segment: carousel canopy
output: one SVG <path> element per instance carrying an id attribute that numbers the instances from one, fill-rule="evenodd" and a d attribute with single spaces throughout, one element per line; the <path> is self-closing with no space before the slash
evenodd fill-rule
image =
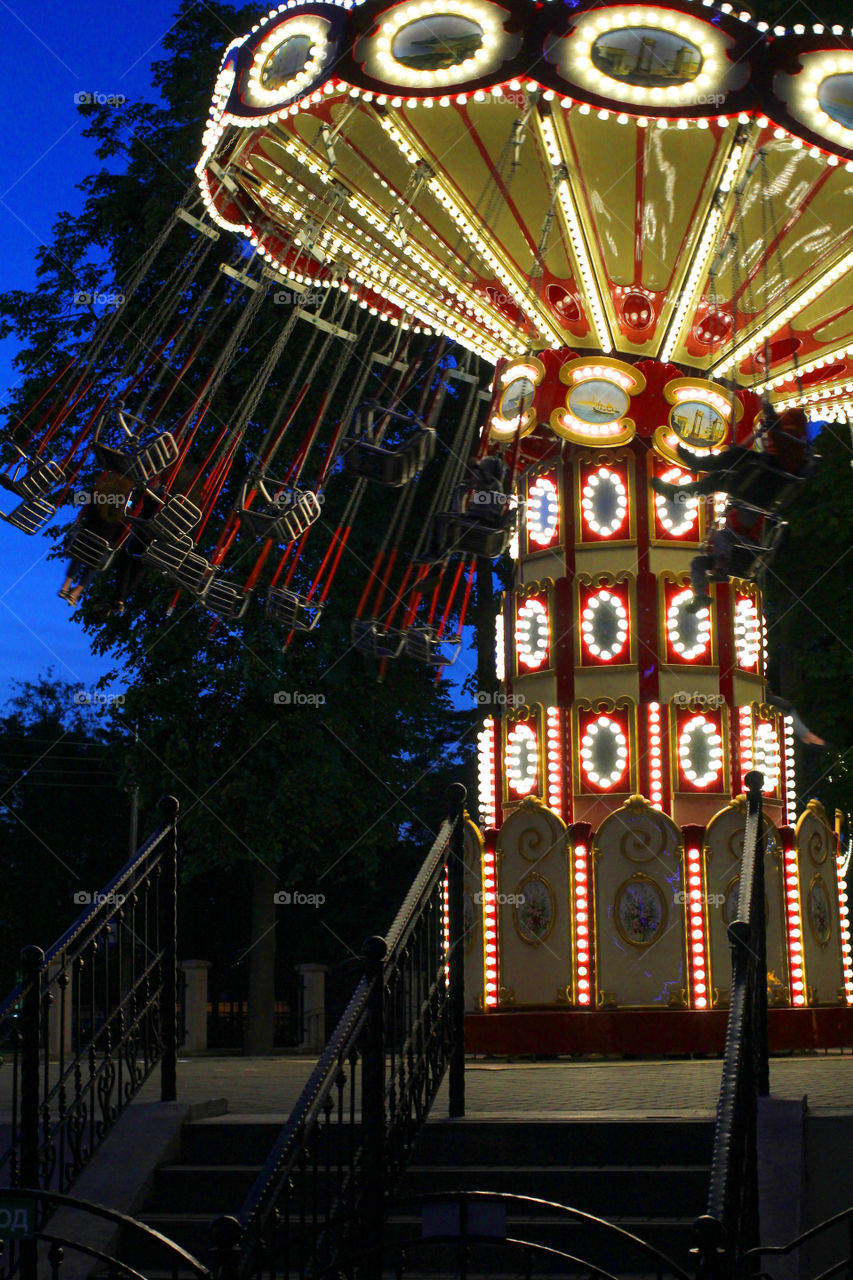
<path id="1" fill-rule="evenodd" d="M 407 0 L 391 5 L 288 3 L 272 13 L 225 52 L 198 171 L 204 199 L 215 222 L 246 234 L 274 270 L 299 285 L 345 290 L 392 324 L 446 334 L 490 361 L 550 348 L 658 359 L 748 386 L 767 385 L 777 403 L 812 401 L 824 415 L 853 407 L 853 232 L 853 59 L 842 28 L 772 29 L 725 4 L 579 6 L 482 0 Z"/>

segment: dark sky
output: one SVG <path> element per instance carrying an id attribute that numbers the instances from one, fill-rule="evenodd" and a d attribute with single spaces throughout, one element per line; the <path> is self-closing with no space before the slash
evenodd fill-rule
<path id="1" fill-rule="evenodd" d="M 36 283 L 34 253 L 40 244 L 51 239 L 51 227 L 59 210 L 79 210 L 83 199 L 75 184 L 99 167 L 91 141 L 81 136 L 85 124 L 75 105 L 75 94 L 90 93 L 150 99 L 150 64 L 163 54 L 159 44 L 172 22 L 179 0 L 143 0 L 136 4 L 119 4 L 106 0 L 2 0 L 0 7 L 0 40 L 5 51 L 7 118 L 0 192 L 0 242 L 3 250 L 0 289 L 29 289 Z M 32 679 L 52 664 L 59 677 L 88 686 L 110 667 L 105 660 L 92 657 L 84 631 L 69 619 L 69 607 L 56 597 L 63 576 L 60 562 L 45 560 L 51 543 L 43 537 L 29 538 L 0 522 L 0 706 L 6 700 L 12 678 Z M 11 362 L 17 345 L 11 339 L 0 345 L 0 393 L 17 378 Z M 0 503 L 13 497 L 3 492 Z"/>

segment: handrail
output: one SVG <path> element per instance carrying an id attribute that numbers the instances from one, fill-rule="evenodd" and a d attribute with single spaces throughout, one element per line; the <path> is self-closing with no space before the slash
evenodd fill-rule
<path id="1" fill-rule="evenodd" d="M 464 1019 L 457 1014 L 462 975 L 462 841 L 465 789 L 458 784 L 450 788 L 448 814 L 385 939 L 372 937 L 365 944 L 365 972 L 236 1218 L 220 1218 L 212 1225 L 218 1280 L 248 1280 L 263 1263 L 265 1276 L 312 1276 L 352 1249 L 360 1234 L 382 1232 L 386 1193 L 392 1188 L 450 1062 L 463 1063 Z M 447 946 L 446 933 L 455 920 L 455 934 Z"/>
<path id="2" fill-rule="evenodd" d="M 596 1229 L 619 1240 L 623 1246 L 635 1249 L 659 1266 L 664 1265 L 677 1280 L 695 1280 L 690 1274 L 666 1254 L 626 1229 L 590 1213 L 543 1198 L 507 1192 L 474 1190 L 470 1191 L 436 1191 L 394 1200 L 389 1208 L 396 1211 L 408 1205 L 442 1204 L 495 1203 L 516 1206 L 521 1209 L 549 1210 Z M 500 1238 L 500 1243 L 520 1243 L 537 1249 L 536 1241 L 511 1241 Z M 570 1258 L 574 1262 L 581 1261 L 582 1265 L 600 1271 L 596 1264 L 586 1259 Z M 415 1240 L 399 1241 L 398 1248 L 410 1247 Z M 372 1242 L 365 1246 L 365 1250 L 372 1250 L 376 1247 Z M 432 1235 L 422 1238 L 427 1241 L 435 1239 Z M 570 1256 L 556 1252 L 558 1257 Z"/>
<path id="3" fill-rule="evenodd" d="M 836 1214 L 804 1232 L 784 1245 L 770 1246 L 757 1246 L 747 1251 L 740 1259 L 741 1275 L 750 1277 L 752 1264 L 764 1255 L 775 1256 L 787 1256 L 796 1249 L 836 1227 L 846 1222 L 849 1230 L 848 1257 L 839 1261 L 830 1271 L 822 1273 L 825 1278 L 845 1267 L 849 1267 L 853 1259 L 853 1206 Z"/>
<path id="4" fill-rule="evenodd" d="M 6 1184 L 64 1193 L 91 1158 L 116 1120 L 158 1063 L 161 1067 L 161 1099 L 174 1101 L 177 1048 L 176 890 L 177 886 L 177 800 L 167 796 L 161 803 L 163 823 L 47 951 L 31 945 L 22 952 L 23 978 L 0 1005 L 0 1040 L 9 1043 L 12 1077 L 11 1143 L 0 1155 L 0 1171 Z M 21 1274 L 27 1278 L 34 1274 L 26 1243 L 21 1246 Z"/>
<path id="5" fill-rule="evenodd" d="M 739 1255 L 758 1244 L 757 1098 L 770 1092 L 767 1032 L 767 987 L 762 790 L 764 779 L 759 771 L 746 774 L 747 812 L 736 917 L 727 927 L 732 949 L 732 985 L 722 1075 L 715 1127 L 710 1181 L 706 1212 L 694 1225 L 699 1280 L 716 1280 L 734 1275 Z"/>
<path id="6" fill-rule="evenodd" d="M 62 1208 L 79 1211 L 87 1215 L 105 1220 L 124 1230 L 134 1232 L 164 1250 L 174 1267 L 178 1264 L 191 1271 L 200 1280 L 208 1280 L 211 1274 L 209 1268 L 178 1244 L 155 1229 L 128 1215 L 99 1204 L 86 1201 L 64 1194 L 48 1192 L 35 1188 L 15 1188 L 15 1199 L 35 1200 L 42 1208 Z M 128 1276 L 135 1277 L 140 1274 L 124 1262 L 81 1242 L 72 1241 L 38 1230 L 36 1239 L 55 1243 L 64 1248 L 71 1248 L 99 1261 L 115 1265 Z"/>

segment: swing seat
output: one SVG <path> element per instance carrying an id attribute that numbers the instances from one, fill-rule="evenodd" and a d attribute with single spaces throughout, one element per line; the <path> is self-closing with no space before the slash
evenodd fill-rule
<path id="1" fill-rule="evenodd" d="M 178 568 L 170 574 L 181 586 L 196 595 L 201 595 L 204 591 L 207 580 L 212 571 L 212 567 L 207 559 L 202 555 L 192 550 L 185 557 Z"/>
<path id="2" fill-rule="evenodd" d="M 241 523 L 254 537 L 273 540 L 285 545 L 296 540 L 318 519 L 322 509 L 319 496 L 311 490 L 287 490 L 270 501 L 268 505 L 256 511 L 244 508 L 241 513 Z"/>
<path id="3" fill-rule="evenodd" d="M 239 619 L 246 613 L 250 600 L 250 594 L 213 574 L 210 578 L 199 598 L 206 608 L 224 620 L 231 621 Z"/>
<path id="4" fill-rule="evenodd" d="M 419 662 L 435 667 L 441 667 L 453 664 L 461 651 L 461 635 L 446 639 L 440 638 L 435 628 L 427 626 L 411 626 L 405 630 L 405 651 L 408 656 Z"/>
<path id="5" fill-rule="evenodd" d="M 402 652 L 406 642 L 405 632 L 394 629 L 384 629 L 376 619 L 354 619 L 351 625 L 351 638 L 353 646 L 360 651 L 376 658 L 397 658 Z"/>
<path id="6" fill-rule="evenodd" d="M 81 563 L 96 572 L 100 572 L 108 568 L 117 548 L 106 539 L 86 527 L 71 532 L 65 544 L 65 550 L 71 559 Z"/>
<path id="7" fill-rule="evenodd" d="M 152 540 L 165 540 L 172 539 L 179 543 L 188 536 L 200 521 L 202 514 L 200 509 L 182 494 L 168 496 L 161 509 L 154 516 L 136 521 L 137 526 L 143 536 Z"/>
<path id="8" fill-rule="evenodd" d="M 43 496 L 58 486 L 64 481 L 66 473 L 58 464 L 51 460 L 35 463 L 22 475 L 20 475 L 21 465 L 29 460 L 22 454 L 11 475 L 0 474 L 0 485 L 25 500 L 29 500 Z"/>
<path id="9" fill-rule="evenodd" d="M 767 464 L 752 466 L 740 469 L 742 474 L 736 472 L 729 489 L 732 497 L 767 514 L 774 514 L 791 504 L 802 494 L 804 487 L 814 475 L 820 462 L 819 456 L 811 454 L 799 473 L 786 472 Z"/>
<path id="10" fill-rule="evenodd" d="M 7 514 L 0 512 L 0 518 L 19 529 L 27 535 L 32 535 L 39 531 L 45 526 L 55 513 L 56 509 L 55 505 L 40 497 L 34 497 L 20 504 Z"/>
<path id="11" fill-rule="evenodd" d="M 763 531 L 761 541 L 757 542 L 741 537 L 733 544 L 729 560 L 729 577 L 735 577 L 758 583 L 774 558 L 783 540 L 787 526 L 786 522 L 768 518 Z"/>
<path id="12" fill-rule="evenodd" d="M 395 446 L 374 445 L 360 438 L 352 438 L 344 442 L 342 458 L 345 469 L 358 476 L 375 481 L 387 488 L 398 488 L 410 482 L 435 456 L 437 444 L 437 433 L 431 428 L 421 427 L 407 440 Z"/>
<path id="13" fill-rule="evenodd" d="M 185 536 L 182 540 L 168 538 L 164 539 L 153 539 L 142 551 L 138 558 L 148 567 L 166 575 L 174 575 L 178 572 L 187 556 L 192 552 L 194 544 L 189 536 Z"/>
<path id="14" fill-rule="evenodd" d="M 127 474 L 142 483 L 146 483 L 178 460 L 180 450 L 171 433 L 163 432 L 148 443 L 143 445 L 127 456 Z"/>
<path id="15" fill-rule="evenodd" d="M 281 623 L 291 630 L 302 632 L 308 632 L 314 629 L 322 614 L 324 606 L 322 602 L 311 601 L 285 588 L 271 587 L 266 596 L 265 615 L 269 620 Z"/>
<path id="16" fill-rule="evenodd" d="M 503 518 L 501 524 L 482 523 L 473 512 L 460 513 L 454 512 L 438 513 L 435 518 L 435 540 L 442 556 L 457 553 L 470 554 L 493 559 L 504 553 L 509 546 L 515 525 L 515 511 L 510 511 Z"/>

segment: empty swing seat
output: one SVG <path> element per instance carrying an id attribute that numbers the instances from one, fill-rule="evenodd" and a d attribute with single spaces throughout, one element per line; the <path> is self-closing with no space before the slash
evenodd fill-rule
<path id="1" fill-rule="evenodd" d="M 174 539 L 179 541 L 187 537 L 200 521 L 202 514 L 200 509 L 182 494 L 168 496 L 162 507 L 154 516 L 138 521 L 137 527 L 144 536 L 151 539 Z"/>
<path id="2" fill-rule="evenodd" d="M 267 593 L 265 609 L 266 616 L 269 620 L 282 623 L 291 630 L 305 632 L 313 630 L 320 618 L 323 611 L 323 602 L 312 601 L 285 588 L 273 587 Z"/>
<path id="3" fill-rule="evenodd" d="M 69 557 L 95 571 L 100 572 L 107 568 L 115 552 L 115 546 L 102 536 L 87 528 L 73 529 L 65 544 L 65 550 Z"/>
<path id="4" fill-rule="evenodd" d="M 350 439 L 344 443 L 342 457 L 345 468 L 352 473 L 391 488 L 401 487 L 413 479 L 435 456 L 438 436 L 432 428 L 421 427 L 407 440 L 395 446 L 376 445 L 359 438 Z"/>
<path id="5" fill-rule="evenodd" d="M 199 598 L 206 608 L 224 620 L 237 620 L 245 614 L 250 600 L 250 594 L 228 582 L 214 575 L 209 578 L 207 585 Z"/>
<path id="6" fill-rule="evenodd" d="M 180 450 L 170 432 L 163 432 L 147 444 L 141 446 L 127 456 L 127 474 L 144 484 L 178 460 Z"/>
<path id="7" fill-rule="evenodd" d="M 192 552 L 194 543 L 188 535 L 180 539 L 167 538 L 161 539 L 154 539 L 144 547 L 139 556 L 140 561 L 150 568 L 158 572 L 169 575 L 174 575 L 178 572 L 187 556 Z"/>
<path id="8" fill-rule="evenodd" d="M 287 544 L 296 540 L 318 519 L 322 509 L 319 496 L 311 490 L 292 490 L 273 499 L 264 507 L 255 510 L 244 508 L 241 513 L 241 523 L 255 537 L 274 540 L 279 543 Z"/>
<path id="9" fill-rule="evenodd" d="M 31 535 L 39 531 L 45 526 L 55 513 L 56 509 L 55 505 L 40 497 L 34 497 L 20 504 L 7 514 L 0 512 L 0 517 L 26 534 Z"/>
<path id="10" fill-rule="evenodd" d="M 456 636 L 445 639 L 439 637 L 436 629 L 428 626 L 411 626 L 405 630 L 405 651 L 408 656 L 419 662 L 436 667 L 441 667 L 453 664 L 461 651 L 461 636 Z"/>
<path id="11" fill-rule="evenodd" d="M 384 629 L 376 619 L 354 619 L 351 626 L 351 638 L 354 648 L 375 658 L 397 658 L 401 654 L 406 641 L 405 633 L 395 629 Z"/>
<path id="12" fill-rule="evenodd" d="M 201 595 L 213 568 L 203 555 L 191 550 L 184 558 L 177 569 L 170 574 L 180 586 L 197 595 Z"/>
<path id="13" fill-rule="evenodd" d="M 480 522 L 472 513 L 444 512 L 435 516 L 436 542 L 442 555 L 459 553 L 475 555 L 493 559 L 504 553 L 509 546 L 514 528 L 515 516 L 514 511 L 498 525 Z"/>
<path id="14" fill-rule="evenodd" d="M 19 475 L 21 464 L 28 460 L 22 453 L 20 461 L 11 475 L 0 474 L 0 485 L 26 500 L 40 497 L 57 487 L 64 481 L 66 473 L 56 462 L 49 460 L 33 464 L 23 475 Z"/>

